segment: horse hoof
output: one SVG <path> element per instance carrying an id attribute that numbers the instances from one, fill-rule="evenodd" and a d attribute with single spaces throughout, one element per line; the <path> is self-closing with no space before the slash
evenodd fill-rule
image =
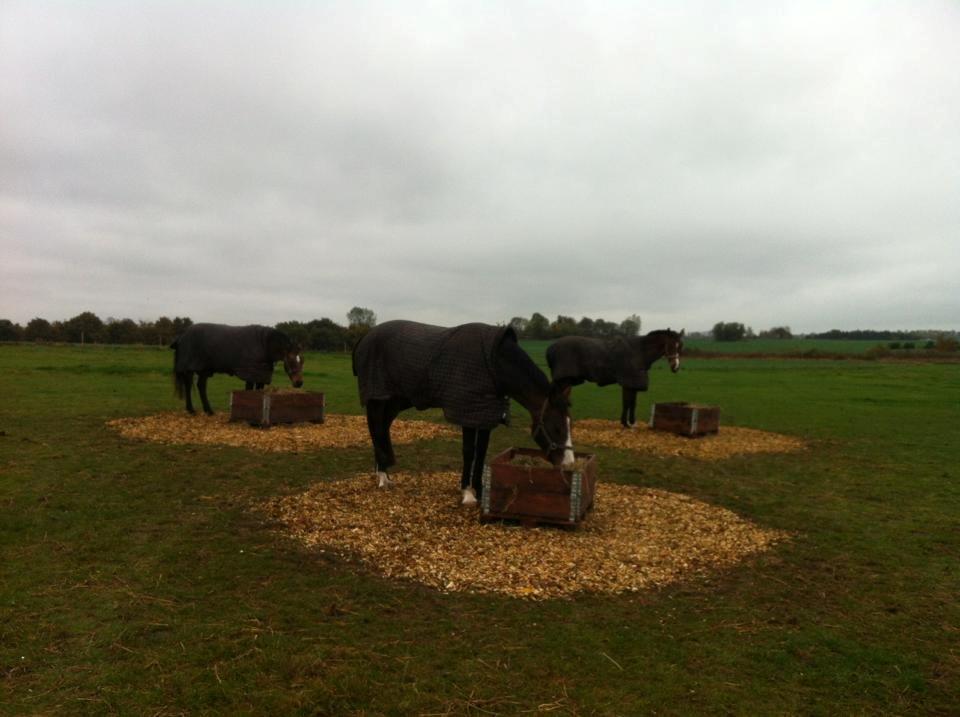
<path id="1" fill-rule="evenodd" d="M 462 490 L 462 496 L 461 505 L 464 506 L 471 507 L 476 506 L 477 502 L 476 494 L 474 488 L 466 488 Z"/>
<path id="2" fill-rule="evenodd" d="M 380 472 L 377 474 L 378 480 L 378 488 L 387 488 L 392 487 L 394 483 L 385 472 Z"/>

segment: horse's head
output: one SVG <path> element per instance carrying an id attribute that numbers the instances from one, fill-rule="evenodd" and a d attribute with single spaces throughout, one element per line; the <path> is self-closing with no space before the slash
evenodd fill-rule
<path id="1" fill-rule="evenodd" d="M 663 347 L 665 356 L 669 362 L 671 371 L 675 373 L 679 371 L 680 367 L 680 358 L 683 346 L 683 337 L 685 334 L 685 328 L 678 333 L 668 329 L 664 334 L 664 342 Z"/>
<path id="2" fill-rule="evenodd" d="M 303 359 L 302 348 L 298 345 L 294 344 L 290 344 L 286 350 L 283 357 L 283 362 L 284 370 L 290 379 L 293 386 L 299 389 L 303 384 Z"/>
<path id="3" fill-rule="evenodd" d="M 553 465 L 569 465 L 573 463 L 574 457 L 570 431 L 571 425 L 570 414 L 569 388 L 563 388 L 551 382 L 549 393 L 538 414 L 533 414 L 532 437 Z"/>

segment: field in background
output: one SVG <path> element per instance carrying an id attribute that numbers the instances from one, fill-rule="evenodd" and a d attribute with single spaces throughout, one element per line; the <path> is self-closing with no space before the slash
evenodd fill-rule
<path id="1" fill-rule="evenodd" d="M 123 440 L 103 426 L 107 419 L 181 408 L 173 395 L 169 349 L 47 346 L 0 346 L 0 692 L 0 714 L 256 713 L 261 714 L 507 714 L 547 712 L 561 715 L 662 713 L 949 714 L 960 700 L 960 575 L 958 402 L 960 375 L 955 364 L 689 358 L 676 376 L 658 362 L 637 413 L 644 417 L 651 401 L 686 400 L 719 404 L 723 422 L 797 435 L 812 443 L 802 454 L 754 456 L 709 463 L 599 449 L 601 479 L 689 494 L 795 536 L 791 542 L 737 569 L 649 594 L 539 603 L 484 596 L 448 595 L 378 577 L 340 558 L 304 549 L 273 532 L 249 507 L 269 496 L 299 492 L 317 480 L 361 479 L 371 461 L 369 448 L 299 454 L 262 454 L 235 448 L 160 445 Z M 327 392 L 329 412 L 360 412 L 348 355 L 307 355 L 306 387 Z M 459 442 L 441 440 L 397 449 L 402 469 L 459 469 Z M 573 391 L 575 417 L 616 418 L 618 389 L 582 386 Z M 515 409 L 513 426 L 496 430 L 490 450 L 530 443 L 525 412 Z M 211 381 L 211 400 L 219 411 L 238 381 L 220 376 Z M 437 420 L 435 411 L 404 416 Z"/>
<path id="2" fill-rule="evenodd" d="M 693 350 L 714 354 L 800 354 L 813 351 L 826 355 L 839 355 L 862 356 L 872 349 L 879 346 L 886 347 L 890 342 L 870 340 L 814 339 L 754 339 L 738 341 L 720 342 L 709 339 L 685 339 L 684 345 L 686 350 Z M 552 341 L 548 340 L 538 341 L 531 340 L 522 342 L 531 352 L 543 353 Z M 916 348 L 922 348 L 924 342 L 915 341 Z M 897 350 L 897 355 L 909 354 L 909 351 Z"/>

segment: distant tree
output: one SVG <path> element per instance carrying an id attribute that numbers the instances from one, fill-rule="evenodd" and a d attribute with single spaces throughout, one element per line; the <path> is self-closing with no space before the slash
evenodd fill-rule
<path id="1" fill-rule="evenodd" d="M 362 307 L 355 306 L 347 313 L 348 325 L 345 336 L 345 341 L 348 347 L 352 349 L 376 324 L 376 318 L 375 314 L 372 310 Z"/>
<path id="2" fill-rule="evenodd" d="M 583 317 L 576 323 L 576 331 L 577 335 L 589 337 L 595 336 L 596 328 L 595 330 L 596 323 L 594 319 L 587 317 Z"/>
<path id="3" fill-rule="evenodd" d="M 367 308 L 355 306 L 347 313 L 348 327 L 352 329 L 356 327 L 364 328 L 368 330 L 377 324 L 375 312 Z"/>
<path id="4" fill-rule="evenodd" d="M 193 320 L 188 317 L 176 317 L 172 320 L 174 335 L 179 335 L 187 328 L 193 324 Z"/>
<path id="5" fill-rule="evenodd" d="M 550 324 L 547 318 L 536 311 L 531 317 L 527 324 L 527 337 L 533 339 L 545 339 L 549 338 L 550 330 Z"/>
<path id="6" fill-rule="evenodd" d="M 352 343 L 349 329 L 338 324 L 328 318 L 322 318 L 318 320 L 312 320 L 307 324 L 309 331 L 309 348 L 322 351 L 332 351 L 341 350 Z"/>
<path id="7" fill-rule="evenodd" d="M 777 327 L 773 327 L 767 330 L 761 331 L 759 335 L 760 338 L 779 339 L 792 339 L 793 335 L 789 326 L 781 326 Z"/>
<path id="8" fill-rule="evenodd" d="M 936 338 L 935 345 L 935 350 L 942 352 L 949 352 L 951 353 L 960 351 L 960 343 L 957 339 L 946 334 L 941 334 Z"/>
<path id="9" fill-rule="evenodd" d="M 639 316 L 634 314 L 621 321 L 619 328 L 621 333 L 628 337 L 633 337 L 638 336 L 641 330 L 641 320 Z"/>
<path id="10" fill-rule="evenodd" d="M 104 325 L 100 318 L 90 311 L 85 311 L 64 322 L 64 337 L 66 341 L 76 343 L 99 343 L 104 341 Z"/>
<path id="11" fill-rule="evenodd" d="M 142 336 L 138 324 L 129 318 L 119 319 L 108 317 L 104 329 L 104 335 L 105 341 L 111 344 L 131 344 L 141 342 Z"/>
<path id="12" fill-rule="evenodd" d="M 528 320 L 522 317 L 516 316 L 511 319 L 508 325 L 515 331 L 520 338 L 526 338 L 528 326 Z"/>
<path id="13" fill-rule="evenodd" d="M 0 319 L 0 341 L 20 341 L 23 335 L 23 328 L 9 320 L 5 319 Z"/>
<path id="14" fill-rule="evenodd" d="M 719 322 L 712 328 L 712 334 L 715 341 L 736 341 L 743 340 L 747 333 L 746 328 L 742 323 L 736 322 Z"/>
<path id="15" fill-rule="evenodd" d="M 619 325 L 614 322 L 607 321 L 603 319 L 595 319 L 593 327 L 595 337 L 602 338 L 606 338 L 616 335 L 619 331 Z"/>
<path id="16" fill-rule="evenodd" d="M 277 323 L 274 328 L 282 332 L 293 341 L 306 348 L 313 348 L 310 344 L 310 333 L 308 327 L 300 321 L 293 320 Z"/>
<path id="17" fill-rule="evenodd" d="M 183 331 L 178 331 L 172 319 L 166 316 L 161 316 L 150 325 L 144 327 L 147 333 L 145 342 L 149 344 L 156 344 L 166 346 L 170 344 Z"/>
<path id="18" fill-rule="evenodd" d="M 573 318 L 568 316 L 558 315 L 556 320 L 550 324 L 550 334 L 553 338 L 557 338 L 575 334 L 577 331 L 577 323 Z"/>
<path id="19" fill-rule="evenodd" d="M 50 322 L 45 319 L 37 317 L 30 320 L 27 324 L 24 330 L 24 338 L 28 341 L 56 341 L 58 338 L 57 334 Z"/>

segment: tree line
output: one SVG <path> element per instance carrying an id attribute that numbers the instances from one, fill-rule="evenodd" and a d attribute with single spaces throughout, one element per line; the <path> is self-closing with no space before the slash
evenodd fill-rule
<path id="1" fill-rule="evenodd" d="M 169 345 L 173 339 L 194 323 L 190 317 L 161 317 L 154 321 L 135 321 L 129 318 L 118 319 L 111 317 L 103 320 L 91 311 L 85 311 L 69 319 L 51 321 L 39 317 L 32 319 L 23 326 L 6 319 L 0 319 L 0 341 L 54 342 L 63 343 Z M 347 315 L 347 325 L 341 325 L 327 318 L 318 319 L 307 322 L 289 321 L 278 323 L 275 328 L 285 332 L 305 348 L 317 350 L 341 350 L 350 348 L 377 321 L 374 312 L 362 307 L 354 307 Z"/>
<path id="2" fill-rule="evenodd" d="M 56 342 L 71 343 L 167 345 L 178 335 L 195 322 L 190 317 L 161 317 L 154 321 L 137 321 L 127 318 L 101 320 L 94 312 L 86 311 L 65 321 L 49 321 L 43 318 L 34 318 L 24 326 L 0 318 L 0 341 Z M 330 351 L 349 350 L 377 321 L 375 312 L 365 307 L 353 307 L 346 315 L 346 325 L 327 318 L 314 319 L 306 322 L 291 320 L 278 323 L 275 327 L 309 350 Z M 578 320 L 560 314 L 552 321 L 536 311 L 530 318 L 515 317 L 508 323 L 522 339 L 553 339 L 569 335 L 603 338 L 620 335 L 637 336 L 641 328 L 641 318 L 635 314 L 618 323 L 585 317 Z"/>
<path id="3" fill-rule="evenodd" d="M 153 321 L 137 321 L 127 318 L 101 320 L 94 312 L 86 311 L 64 321 L 49 321 L 43 318 L 32 318 L 24 327 L 7 319 L 0 319 L 0 341 L 55 342 L 72 343 L 167 345 L 194 321 L 188 317 L 161 317 Z M 537 311 L 528 318 L 514 316 L 508 323 L 522 339 L 549 340 L 572 335 L 599 338 L 640 335 L 642 320 L 636 313 L 618 322 L 583 317 L 578 320 L 570 316 L 558 315 L 553 321 Z M 349 350 L 376 322 L 376 314 L 366 307 L 354 307 L 347 313 L 345 325 L 326 317 L 303 322 L 294 320 L 279 322 L 275 326 L 307 349 L 323 351 Z M 917 341 L 935 337 L 958 338 L 958 332 L 926 330 L 859 330 L 845 331 L 835 329 L 826 332 L 805 334 L 803 338 L 889 341 Z M 791 339 L 795 337 L 789 326 L 777 326 L 755 333 L 753 329 L 740 322 L 717 322 L 708 335 L 717 341 L 737 341 L 755 338 Z"/>
<path id="4" fill-rule="evenodd" d="M 578 320 L 571 316 L 558 315 L 555 320 L 551 321 L 539 312 L 534 312 L 530 318 L 514 317 L 508 323 L 522 339 L 547 340 L 571 335 L 598 338 L 607 338 L 615 336 L 636 336 L 640 333 L 642 325 L 641 318 L 635 314 L 628 317 L 618 323 L 605 320 L 583 317 Z"/>
<path id="5" fill-rule="evenodd" d="M 840 340 L 869 340 L 881 342 L 898 341 L 913 341 L 928 340 L 932 337 L 957 337 L 957 332 L 934 330 L 901 330 L 897 331 L 883 330 L 842 330 L 834 329 L 826 332 L 802 334 L 797 338 Z M 767 339 L 790 339 L 795 337 L 789 326 L 778 326 L 755 333 L 753 329 L 739 322 L 717 322 L 709 333 L 715 341 L 737 341 L 756 338 Z"/>

